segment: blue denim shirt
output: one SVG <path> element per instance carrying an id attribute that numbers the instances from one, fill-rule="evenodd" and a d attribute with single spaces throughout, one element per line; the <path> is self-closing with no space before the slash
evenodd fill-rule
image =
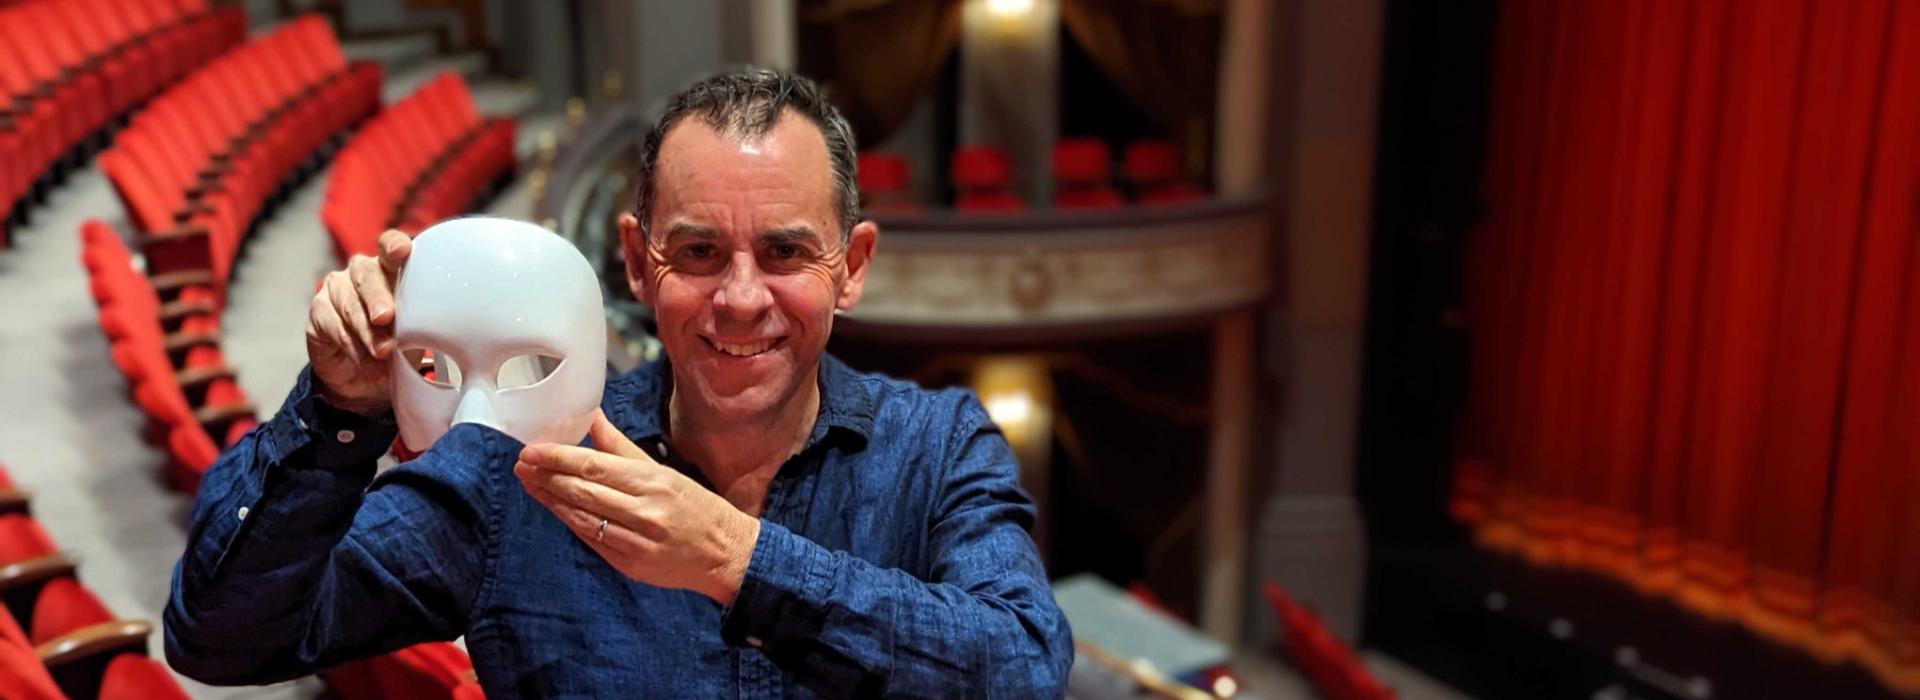
<path id="1" fill-rule="evenodd" d="M 502 433 L 476 425 L 456 425 L 427 454 L 375 477 L 375 462 L 397 433 L 392 417 L 370 419 L 334 409 L 313 393 L 307 371 L 278 414 L 225 453 L 205 477 L 164 617 L 166 658 L 184 675 L 220 685 L 274 682 L 425 641 L 465 638 L 488 697 L 1061 697 L 1073 653 L 1069 626 L 1056 605 L 1028 530 L 1034 515 L 1008 444 L 972 395 L 856 373 L 831 357 L 822 357 L 822 411 L 804 448 L 780 468 L 767 493 L 761 532 L 735 603 L 728 609 L 699 594 L 636 583 L 609 566 L 525 492 L 511 471 L 521 444 Z M 603 404 L 610 421 L 658 460 L 700 480 L 699 469 L 680 459 L 663 436 L 662 418 L 671 376 L 663 361 L 608 381 Z"/>

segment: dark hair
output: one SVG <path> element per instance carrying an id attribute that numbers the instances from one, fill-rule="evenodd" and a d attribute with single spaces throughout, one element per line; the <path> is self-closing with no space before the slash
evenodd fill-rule
<path id="1" fill-rule="evenodd" d="M 750 67 L 734 70 L 703 79 L 675 94 L 646 137 L 641 152 L 637 214 L 643 232 L 649 228 L 656 190 L 654 174 L 664 135 L 688 117 L 695 117 L 716 130 L 742 140 L 758 139 L 769 133 L 789 110 L 805 119 L 821 131 L 831 163 L 841 230 L 844 239 L 858 219 L 859 205 L 854 138 L 850 125 L 814 82 L 804 77 L 780 71 Z"/>

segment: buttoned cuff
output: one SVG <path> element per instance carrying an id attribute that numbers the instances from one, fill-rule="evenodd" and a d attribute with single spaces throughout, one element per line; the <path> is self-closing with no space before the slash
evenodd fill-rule
<path id="1" fill-rule="evenodd" d="M 831 591 L 829 551 L 780 525 L 763 519 L 748 568 L 732 605 L 723 616 L 721 636 L 727 644 L 760 647 L 784 638 L 815 636 L 823 622 L 823 604 Z"/>
<path id="2" fill-rule="evenodd" d="M 333 406 L 314 389 L 311 367 L 302 370 L 283 410 L 274 417 L 270 428 L 274 446 L 273 462 L 287 465 L 285 457 L 310 444 L 314 449 L 309 466 L 323 470 L 354 473 L 365 472 L 365 478 L 371 478 L 373 467 L 398 436 L 397 422 L 390 410 L 371 417 Z"/>

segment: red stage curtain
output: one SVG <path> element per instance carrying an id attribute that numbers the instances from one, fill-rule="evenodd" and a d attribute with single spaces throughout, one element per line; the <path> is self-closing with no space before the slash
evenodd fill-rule
<path id="1" fill-rule="evenodd" d="M 1920 369 L 1920 138 L 1920 5 L 1883 0 L 1823 4 L 1798 0 L 1629 0 L 1613 3 L 1553 0 L 1503 4 L 1497 32 L 1485 191 L 1490 210 L 1468 247 L 1472 382 L 1461 430 L 1452 509 L 1484 544 L 1542 564 L 1590 569 L 1830 659 L 1860 661 L 1897 689 L 1920 694 L 1920 503 Z"/>

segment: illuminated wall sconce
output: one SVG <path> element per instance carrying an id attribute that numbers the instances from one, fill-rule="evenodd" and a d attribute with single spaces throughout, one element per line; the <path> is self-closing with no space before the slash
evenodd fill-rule
<path id="1" fill-rule="evenodd" d="M 1031 13 L 1034 8 L 1034 0 L 986 0 L 986 6 L 989 14 L 1004 20 L 1014 20 L 1022 18 Z"/>
<path id="2" fill-rule="evenodd" d="M 1033 533 L 1045 556 L 1048 506 L 1050 499 L 1050 462 L 1053 440 L 1054 392 L 1048 364 L 1043 357 L 1035 355 L 999 355 L 982 358 L 972 372 L 972 385 L 990 416 L 1005 436 L 1020 466 L 1021 483 L 1041 511 Z"/>

